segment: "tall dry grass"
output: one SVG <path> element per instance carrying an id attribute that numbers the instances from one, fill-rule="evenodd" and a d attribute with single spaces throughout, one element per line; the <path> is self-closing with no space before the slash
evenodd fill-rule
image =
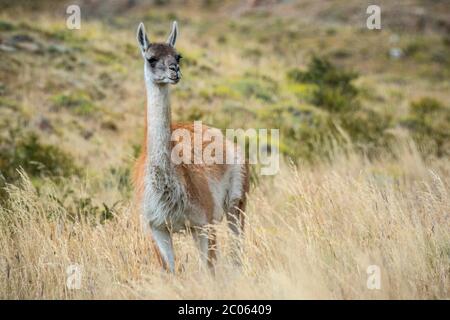
<path id="1" fill-rule="evenodd" d="M 142 234 L 138 219 L 128 203 L 122 204 L 113 219 L 101 224 L 86 218 L 74 218 L 72 205 L 57 200 L 68 184 L 80 194 L 87 195 L 100 190 L 88 181 L 67 181 L 62 187 L 47 183 L 36 190 L 25 176 L 20 187 L 9 187 L 10 203 L 0 210 L 0 297 L 9 299 L 136 298 L 189 298 L 193 299 L 216 298 L 260 298 L 264 299 L 317 298 L 355 299 L 366 298 L 450 298 L 449 266 L 450 244 L 449 221 L 450 199 L 450 163 L 447 159 L 424 163 L 414 150 L 408 150 L 389 160 L 370 161 L 357 155 L 338 156 L 331 162 L 314 165 L 284 165 L 279 175 L 264 180 L 252 190 L 247 211 L 247 224 L 242 267 L 236 268 L 229 257 L 230 242 L 224 225 L 219 226 L 219 256 L 215 277 L 201 267 L 197 251 L 189 235 L 176 235 L 175 245 L 180 272 L 173 276 L 161 271 L 151 250 L 148 237 Z M 66 268 L 72 264 L 79 264 L 83 268 L 81 289 L 68 290 Z M 381 267 L 381 290 L 368 290 L 366 269 L 370 264 Z M 105 197 L 118 196 L 113 187 L 103 190 Z"/>

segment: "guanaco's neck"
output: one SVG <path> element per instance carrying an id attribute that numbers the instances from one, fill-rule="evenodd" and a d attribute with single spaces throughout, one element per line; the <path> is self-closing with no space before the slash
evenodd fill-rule
<path id="1" fill-rule="evenodd" d="M 170 161 L 171 125 L 171 115 L 169 95 L 169 86 L 165 84 L 162 85 L 156 84 L 150 79 L 148 67 L 145 65 L 145 79 L 147 95 L 147 128 L 146 132 L 147 136 L 147 158 L 149 162 L 148 164 L 157 166 L 166 167 L 170 166 Z"/>

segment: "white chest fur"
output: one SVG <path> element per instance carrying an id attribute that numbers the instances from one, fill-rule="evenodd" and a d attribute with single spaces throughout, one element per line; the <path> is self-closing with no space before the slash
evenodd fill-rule
<path id="1" fill-rule="evenodd" d="M 180 183 L 178 179 L 168 172 L 163 167 L 156 165 L 148 164 L 148 173 L 145 180 L 145 189 L 143 201 L 144 216 L 150 224 L 155 227 L 160 227 L 164 225 L 169 225 L 178 230 L 184 224 L 185 218 L 185 212 L 188 205 L 188 198 L 184 186 Z"/>
<path id="2" fill-rule="evenodd" d="M 171 148 L 170 146 L 171 128 L 169 92 L 168 86 L 161 86 L 153 83 L 148 77 L 148 70 L 146 70 L 147 104 L 147 131 L 148 135 L 147 139 L 148 145 L 147 169 L 145 179 L 145 188 L 143 200 L 143 208 L 144 216 L 150 224 L 155 227 L 160 227 L 164 225 L 170 225 L 178 229 L 184 222 L 184 215 L 187 205 L 188 198 L 184 186 L 180 181 L 174 170 L 173 165 L 170 160 Z"/>

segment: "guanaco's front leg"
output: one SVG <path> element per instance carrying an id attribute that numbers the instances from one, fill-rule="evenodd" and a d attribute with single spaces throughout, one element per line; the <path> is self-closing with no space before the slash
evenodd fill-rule
<path id="1" fill-rule="evenodd" d="M 165 228 L 156 228 L 152 227 L 151 229 L 152 233 L 152 237 L 158 253 L 161 262 L 164 268 L 172 273 L 176 272 L 175 271 L 175 266 L 173 246 L 172 239 L 170 232 Z"/>

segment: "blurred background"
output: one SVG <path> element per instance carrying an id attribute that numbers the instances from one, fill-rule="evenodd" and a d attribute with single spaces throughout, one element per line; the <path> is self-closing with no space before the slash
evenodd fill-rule
<path id="1" fill-rule="evenodd" d="M 449 155 L 450 113 L 448 104 L 450 92 L 450 2 L 442 0 L 379 1 L 382 30 L 369 30 L 366 26 L 368 1 L 289 1 L 263 0 L 233 1 L 117 0 L 111 1 L 87 0 L 80 1 L 1 1 L 0 28 L 0 169 L 4 180 L 10 182 L 18 177 L 16 169 L 21 166 L 31 175 L 69 175 L 86 170 L 96 173 L 106 170 L 121 171 L 125 180 L 132 160 L 138 152 L 143 132 L 145 101 L 142 62 L 135 38 L 137 24 L 142 20 L 146 25 L 151 41 L 165 41 L 172 21 L 177 20 L 180 26 L 180 37 L 177 45 L 184 58 L 182 63 L 183 81 L 172 90 L 173 117 L 175 121 L 203 120 L 207 124 L 222 128 L 279 128 L 281 136 L 279 148 L 283 154 L 295 160 L 322 158 L 336 145 L 349 145 L 370 156 L 403 139 L 413 139 L 425 154 L 441 157 Z M 66 27 L 66 7 L 77 3 L 81 10 L 81 30 L 71 30 Z"/>

